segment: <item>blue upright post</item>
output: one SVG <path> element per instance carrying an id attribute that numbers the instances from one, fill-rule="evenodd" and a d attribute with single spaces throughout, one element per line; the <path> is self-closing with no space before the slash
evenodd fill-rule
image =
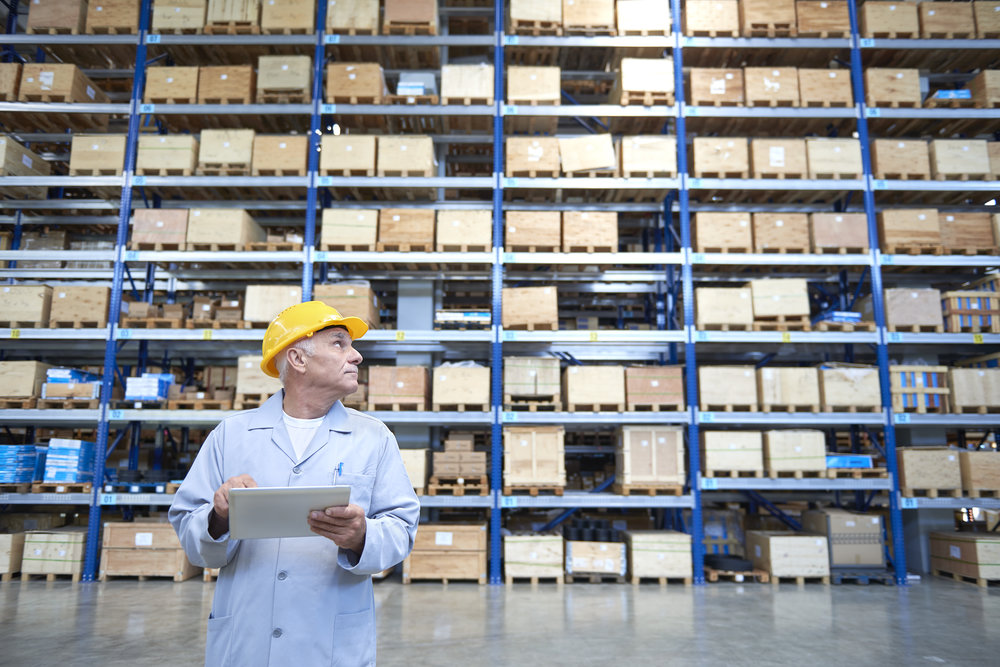
<path id="1" fill-rule="evenodd" d="M 697 370 L 693 332 L 694 322 L 694 302 L 692 266 L 690 261 L 691 245 L 689 197 L 687 182 L 686 128 L 684 112 L 684 84 L 680 0 L 671 0 L 672 21 L 675 44 L 673 50 L 675 82 L 675 95 L 678 112 L 676 124 L 677 154 L 677 169 L 680 186 L 679 192 L 681 243 L 684 256 L 682 267 L 683 310 L 686 340 L 685 345 L 685 376 L 686 398 L 690 420 L 688 431 L 689 477 L 693 503 L 691 524 L 692 558 L 694 580 L 695 584 L 704 584 L 704 552 L 700 484 L 700 455 L 699 442 Z"/>
<path id="2" fill-rule="evenodd" d="M 312 92 L 312 110 L 310 122 L 308 168 L 309 180 L 305 221 L 302 279 L 302 301 L 312 300 L 314 277 L 314 265 L 316 214 L 318 199 L 318 192 L 316 178 L 318 171 L 322 124 L 321 110 L 325 56 L 324 33 L 326 23 L 327 3 L 318 1 L 316 21 L 316 42 L 314 52 L 314 66 Z"/>
<path id="3" fill-rule="evenodd" d="M 109 312 L 109 327 L 112 332 L 116 331 L 115 316 L 120 310 L 124 271 L 123 253 L 127 242 L 132 196 L 132 179 L 135 165 L 140 118 L 138 111 L 144 85 L 146 53 L 146 39 L 149 23 L 151 0 L 143 0 L 141 4 L 139 42 L 137 46 L 129 118 L 124 170 L 124 183 L 122 189 L 116 243 L 116 259 L 114 263 L 112 288 Z M 97 570 L 101 516 L 100 492 L 103 479 L 109 430 L 108 409 L 114 383 L 117 351 L 115 336 L 108 336 L 106 344 L 93 469 L 93 488 L 91 496 L 87 538 L 82 581 L 93 581 Z"/>
<path id="4" fill-rule="evenodd" d="M 852 34 L 851 57 L 851 71 L 854 96 L 859 110 L 857 128 L 861 149 L 865 180 L 864 205 L 867 219 L 870 248 L 872 299 L 875 321 L 879 331 L 879 342 L 877 346 L 877 355 L 884 423 L 885 452 L 886 464 L 893 486 L 889 495 L 890 507 L 890 520 L 893 537 L 893 562 L 897 585 L 907 585 L 906 563 L 900 502 L 898 468 L 896 458 L 896 442 L 892 411 L 888 349 L 885 334 L 885 317 L 881 269 L 879 261 L 879 238 L 876 220 L 876 209 L 872 184 L 867 117 L 856 4 L 848 1 Z"/>

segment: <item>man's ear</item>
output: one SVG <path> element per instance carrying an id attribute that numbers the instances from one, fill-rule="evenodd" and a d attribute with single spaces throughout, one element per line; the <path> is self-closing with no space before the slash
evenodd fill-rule
<path id="1" fill-rule="evenodd" d="M 289 367 L 297 372 L 303 372 L 305 365 L 307 356 L 301 348 L 294 347 L 287 349 L 287 359 Z"/>

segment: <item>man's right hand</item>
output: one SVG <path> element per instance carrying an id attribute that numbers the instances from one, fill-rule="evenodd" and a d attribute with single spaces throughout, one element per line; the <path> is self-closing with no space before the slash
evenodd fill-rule
<path id="1" fill-rule="evenodd" d="M 229 493 L 231 488 L 254 488 L 258 486 L 255 480 L 248 474 L 242 474 L 229 479 L 216 490 L 213 501 L 213 510 L 209 522 L 209 532 L 213 539 L 217 539 L 229 530 Z"/>

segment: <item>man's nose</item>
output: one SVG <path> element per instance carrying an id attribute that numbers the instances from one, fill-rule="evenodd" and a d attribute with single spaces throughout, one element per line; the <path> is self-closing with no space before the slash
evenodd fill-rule
<path id="1" fill-rule="evenodd" d="M 352 364 L 357 365 L 361 364 L 363 360 L 363 356 L 361 354 L 357 349 L 352 347 L 351 350 L 352 354 L 349 360 Z"/>

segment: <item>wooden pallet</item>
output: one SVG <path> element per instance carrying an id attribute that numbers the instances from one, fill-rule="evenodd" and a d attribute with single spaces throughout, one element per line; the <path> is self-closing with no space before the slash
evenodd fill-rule
<path id="1" fill-rule="evenodd" d="M 751 247 L 718 247 L 707 246 L 696 249 L 696 252 L 701 253 L 737 254 L 748 254 L 752 252 Z"/>
<path id="2" fill-rule="evenodd" d="M 149 329 L 180 329 L 185 327 L 186 318 L 136 318 L 122 317 L 122 328 Z"/>
<path id="3" fill-rule="evenodd" d="M 751 23 L 744 36 L 749 37 L 765 37 L 769 38 L 784 37 L 797 37 L 797 25 L 794 23 L 778 22 L 774 23 L 768 22 L 761 22 L 759 23 Z"/>
<path id="4" fill-rule="evenodd" d="M 87 328 L 103 328 L 107 326 L 106 322 L 98 320 L 50 320 L 50 328 L 84 329 Z"/>
<path id="5" fill-rule="evenodd" d="M 618 105 L 623 106 L 639 105 L 646 106 L 663 105 L 670 106 L 674 104 L 674 93 L 646 91 L 624 91 L 619 94 Z M 615 103 L 613 99 L 611 104 Z"/>
<path id="6" fill-rule="evenodd" d="M 36 405 L 36 398 L 0 398 L 0 409 L 33 409 Z"/>
<path id="7" fill-rule="evenodd" d="M 750 107 L 770 107 L 774 108 L 779 107 L 798 107 L 800 102 L 796 99 L 779 100 L 775 99 L 769 99 L 765 100 L 760 100 L 756 101 L 752 100 L 748 100 L 745 102 L 745 106 Z M 793 176 L 786 176 L 789 178 L 805 178 L 805 174 L 800 174 Z M 755 176 L 755 178 L 763 178 L 763 176 Z M 774 178 L 781 178 L 781 176 L 774 176 Z"/>
<path id="8" fill-rule="evenodd" d="M 145 103 L 148 104 L 197 104 L 197 97 L 162 97 L 150 96 Z M 191 34 L 196 34 L 192 32 Z"/>
<path id="9" fill-rule="evenodd" d="M 919 255 L 944 255 L 944 249 L 942 245 L 930 244 L 913 245 L 907 244 L 888 244 L 885 249 L 886 254 Z"/>
<path id="10" fill-rule="evenodd" d="M 888 477 L 887 469 L 883 467 L 876 467 L 874 468 L 828 468 L 826 471 L 826 477 L 830 479 L 850 478 L 851 479 L 884 478 Z"/>
<path id="11" fill-rule="evenodd" d="M 556 496 L 560 496 L 564 495 L 565 487 L 561 485 L 547 485 L 540 484 L 536 485 L 515 485 L 517 486 L 504 485 L 503 490 L 503 494 L 508 496 L 522 494 L 526 493 L 531 496 L 538 496 L 544 492 L 546 494 L 550 492 Z"/>
<path id="12" fill-rule="evenodd" d="M 254 328 L 253 323 L 242 320 L 225 320 L 203 319 L 188 319 L 185 323 L 185 328 L 190 329 L 250 329 Z"/>
<path id="13" fill-rule="evenodd" d="M 822 409 L 823 412 L 835 413 L 839 412 L 852 413 L 874 413 L 881 412 L 881 406 L 877 405 L 869 406 L 844 406 L 823 404 Z"/>
<path id="14" fill-rule="evenodd" d="M 509 245 L 505 247 L 505 252 L 512 253 L 517 252 L 521 253 L 548 252 L 561 252 L 561 246 L 525 245 Z"/>
<path id="15" fill-rule="evenodd" d="M 510 25 L 511 34 L 518 35 L 541 36 L 562 36 L 562 25 L 561 21 L 542 21 L 519 19 L 511 18 Z"/>
<path id="16" fill-rule="evenodd" d="M 877 331 L 877 325 L 873 322 L 841 322 L 821 321 L 813 325 L 814 330 L 819 331 L 832 331 L 845 332 L 864 331 L 873 332 Z"/>
<path id="17" fill-rule="evenodd" d="M 820 413 L 820 406 L 815 404 L 811 405 L 774 404 L 760 404 L 760 411 L 764 413 L 776 412 L 793 413 Z"/>
<path id="18" fill-rule="evenodd" d="M 826 478 L 826 470 L 775 470 L 767 469 L 765 476 L 772 479 L 789 478 L 795 479 L 818 478 Z"/>
<path id="19" fill-rule="evenodd" d="M 149 410 L 166 408 L 166 400 L 146 401 L 124 400 L 116 400 L 111 403 L 114 409 L 145 409 Z"/>
<path id="20" fill-rule="evenodd" d="M 863 174 L 859 172 L 849 172 L 845 173 L 841 172 L 820 172 L 810 175 L 810 178 L 824 180 L 857 180 L 862 178 Z"/>
<path id="21" fill-rule="evenodd" d="M 437 30 L 436 25 L 430 23 L 412 22 L 399 22 L 390 20 L 384 21 L 382 29 L 382 34 L 387 35 L 407 35 L 411 36 L 418 35 L 437 35 Z"/>
<path id="22" fill-rule="evenodd" d="M 24 482 L 22 483 L 0 483 L 0 493 L 21 494 L 31 493 L 31 482 Z"/>
<path id="23" fill-rule="evenodd" d="M 719 477 L 724 478 L 761 478 L 765 475 L 763 470 L 746 471 L 744 470 L 707 470 L 702 473 L 702 477 L 711 478 Z"/>
<path id="24" fill-rule="evenodd" d="M 872 99 L 867 102 L 867 106 L 878 108 L 919 108 L 920 103 L 916 101 L 906 100 L 878 100 Z"/>
<path id="25" fill-rule="evenodd" d="M 210 582 L 215 581 L 218 577 L 220 568 L 203 568 L 203 582 Z"/>
<path id="26" fill-rule="evenodd" d="M 674 178 L 677 176 L 677 172 L 673 170 L 635 171 L 637 170 L 623 170 L 621 174 L 622 178 L 638 178 L 642 179 L 659 178 Z"/>
<path id="27" fill-rule="evenodd" d="M 627 484 L 615 483 L 613 486 L 614 494 L 628 496 L 633 494 L 653 496 L 660 495 L 670 495 L 679 496 L 683 495 L 684 486 L 679 484 Z"/>
<path id="28" fill-rule="evenodd" d="M 566 403 L 566 412 L 625 412 L 625 404 L 597 403 L 590 404 L 572 403 Z"/>
<path id="29" fill-rule="evenodd" d="M 755 317 L 754 326 L 754 331 L 811 331 L 811 322 L 809 316 L 798 316 L 779 315 L 775 316 L 763 317 L 761 316 Z"/>
<path id="30" fill-rule="evenodd" d="M 932 569 L 932 574 L 935 576 L 954 579 L 956 581 L 966 583 L 973 583 L 983 588 L 987 588 L 992 585 L 1000 584 L 1000 580 L 996 579 L 976 578 L 958 574 L 941 571 L 942 570 Z"/>
<path id="31" fill-rule="evenodd" d="M 534 576 L 526 577 L 506 575 L 505 580 L 506 585 L 510 586 L 516 583 L 529 583 L 533 586 L 543 583 L 555 583 L 558 587 L 562 587 L 565 578 L 563 572 L 549 576 Z"/>
<path id="32" fill-rule="evenodd" d="M 82 577 L 82 573 L 77 573 L 67 574 L 61 573 L 57 574 L 53 573 L 29 573 L 21 572 L 20 579 L 23 584 L 34 579 L 43 579 L 47 582 L 54 582 L 68 578 L 74 583 L 80 582 Z"/>
<path id="33" fill-rule="evenodd" d="M 140 175 L 163 176 L 192 176 L 194 171 L 190 168 L 144 168 L 140 169 L 136 169 L 136 174 Z"/>
<path id="34" fill-rule="evenodd" d="M 181 400 L 169 400 L 166 407 L 170 410 L 232 410 L 233 400 L 191 399 L 193 400 L 179 399 Z"/>
<path id="35" fill-rule="evenodd" d="M 758 569 L 747 571 L 737 571 L 719 570 L 705 566 L 704 568 L 705 576 L 707 581 L 713 583 L 717 582 L 721 579 L 730 580 L 739 583 L 750 582 L 767 583 L 771 580 L 768 572 L 764 570 Z"/>
<path id="36" fill-rule="evenodd" d="M 567 25 L 564 20 L 563 25 L 563 34 L 569 36 L 617 36 L 616 25 L 586 23 Z"/>
<path id="37" fill-rule="evenodd" d="M 302 250 L 303 244 L 298 242 L 282 241 L 266 241 L 264 242 L 251 242 L 246 245 L 246 249 L 250 251 L 283 252 L 298 252 Z"/>
<path id="38" fill-rule="evenodd" d="M 685 404 L 674 404 L 660 403 L 656 404 L 642 403 L 628 403 L 627 401 L 626 406 L 627 411 L 632 412 L 682 412 L 686 410 Z"/>
<path id="39" fill-rule="evenodd" d="M 1000 405 L 991 405 L 987 406 L 979 405 L 965 405 L 961 406 L 952 404 L 950 412 L 958 414 L 979 414 L 983 415 L 988 414 L 995 414 L 1000 413 Z"/>
<path id="40" fill-rule="evenodd" d="M 37 399 L 36 406 L 39 409 L 97 409 L 100 403 L 100 399 L 64 398 L 57 399 Z"/>
<path id="41" fill-rule="evenodd" d="M 983 181 L 990 180 L 991 174 L 983 172 L 957 172 L 955 173 L 939 173 L 935 176 L 936 180 L 955 181 Z"/>
<path id="42" fill-rule="evenodd" d="M 427 486 L 427 493 L 431 496 L 444 495 L 461 496 L 470 495 L 485 496 L 489 495 L 489 475 L 460 476 L 456 475 L 433 475 Z"/>
<path id="43" fill-rule="evenodd" d="M 129 241 L 128 250 L 141 251 L 154 251 L 158 252 L 167 251 L 184 251 L 185 243 L 161 243 L 143 242 Z"/>
<path id="44" fill-rule="evenodd" d="M 949 247 L 945 249 L 946 253 L 952 255 L 974 256 L 993 255 L 1000 253 L 1000 249 L 994 246 L 995 247 L 971 247 L 967 248 L 955 247 Z"/>
<path id="45" fill-rule="evenodd" d="M 191 242 L 185 244 L 185 251 L 207 251 L 212 252 L 235 251 L 240 251 L 244 250 L 244 245 L 240 243 L 218 244 L 220 243 L 189 243 Z"/>
<path id="46" fill-rule="evenodd" d="M 85 169 L 78 168 L 69 170 L 69 175 L 74 176 L 118 176 L 121 172 L 121 168 L 117 167 L 111 168 L 101 168 Z"/>
<path id="47" fill-rule="evenodd" d="M 58 483 L 36 482 L 31 485 L 31 493 L 90 493 L 92 489 L 92 483 Z"/>
<path id="48" fill-rule="evenodd" d="M 132 575 L 102 573 L 97 579 L 101 582 L 105 582 L 110 580 L 127 579 L 135 580 L 140 582 L 152 580 L 171 579 L 175 582 L 179 583 L 185 581 L 190 578 L 177 573 L 171 574 Z"/>
<path id="49" fill-rule="evenodd" d="M 805 246 L 799 246 L 797 247 L 777 247 L 755 248 L 755 253 L 762 254 L 809 254 L 809 248 Z"/>
<path id="50" fill-rule="evenodd" d="M 616 253 L 618 250 L 617 246 L 603 245 L 571 245 L 563 248 L 563 252 L 586 253 L 603 252 L 612 253 Z"/>
<path id="51" fill-rule="evenodd" d="M 770 577 L 770 583 L 776 586 L 782 583 L 794 583 L 798 585 L 803 585 L 807 583 L 813 583 L 817 584 L 830 585 L 831 579 L 830 575 L 822 576 L 777 576 L 772 574 Z"/>
<path id="52" fill-rule="evenodd" d="M 393 243 L 377 242 L 376 246 L 377 252 L 433 252 L 433 244 L 425 243 Z"/>
<path id="53" fill-rule="evenodd" d="M 944 325 L 887 325 L 887 330 L 891 332 L 924 333 L 944 333 Z"/>
<path id="54" fill-rule="evenodd" d="M 233 409 L 238 410 L 244 410 L 258 408 L 271 396 L 269 394 L 251 393 L 237 393 L 233 402 Z"/>
<path id="55" fill-rule="evenodd" d="M 458 412 L 489 412 L 492 407 L 488 404 L 475 404 L 453 403 L 432 403 L 432 411 L 437 412 L 443 411 Z"/>
<path id="56" fill-rule="evenodd" d="M 256 22 L 250 21 L 215 21 L 206 24 L 203 29 L 204 34 L 227 34 L 231 35 L 244 34 L 260 34 L 260 27 Z"/>
<path id="57" fill-rule="evenodd" d="M 875 178 L 881 180 L 929 180 L 931 176 L 927 173 L 917 173 L 895 172 L 876 172 L 874 175 Z"/>
<path id="58" fill-rule="evenodd" d="M 504 410 L 509 411 L 528 411 L 532 412 L 541 411 L 559 411 L 561 408 L 561 397 L 555 395 L 544 397 L 522 397 L 518 396 L 504 395 Z"/>
<path id="59" fill-rule="evenodd" d="M 629 580 L 633 586 L 640 585 L 644 583 L 655 584 L 662 586 L 666 586 L 669 584 L 682 584 L 685 586 L 691 586 L 693 582 L 693 577 L 642 576 L 630 575 Z"/>
<path id="60" fill-rule="evenodd" d="M 558 331 L 558 323 L 548 322 L 544 322 L 542 323 L 520 323 L 504 325 L 504 329 L 508 330 L 543 331 Z"/>
<path id="61" fill-rule="evenodd" d="M 376 245 L 372 244 L 320 244 L 320 250 L 326 252 L 376 252 Z"/>
<path id="62" fill-rule="evenodd" d="M 888 585 L 895 585 L 895 580 L 894 575 L 886 570 L 868 569 L 850 569 L 842 570 L 832 569 L 830 575 L 832 584 L 837 585 L 841 585 L 847 583 L 852 583 L 862 585 L 869 585 L 872 581 Z"/>
<path id="63" fill-rule="evenodd" d="M 708 178 L 731 179 L 745 179 L 749 178 L 749 171 L 702 171 L 695 168 L 693 176 L 697 178 Z"/>
<path id="64" fill-rule="evenodd" d="M 218 176 L 232 176 L 250 175 L 251 171 L 251 165 L 244 163 L 199 163 L 196 172 L 197 175 Z M 217 101 L 213 102 L 203 101 L 200 103 L 211 104 L 225 104 L 230 102 L 225 101 Z M 236 100 L 231 102 L 234 104 L 249 104 L 249 101 Z"/>
<path id="65" fill-rule="evenodd" d="M 440 244 L 440 243 L 435 246 L 436 252 L 488 252 L 492 249 L 484 244 Z"/>
<path id="66" fill-rule="evenodd" d="M 900 491 L 901 495 L 905 497 L 914 498 L 924 497 L 929 498 L 947 497 L 958 498 L 962 497 L 962 489 L 938 489 L 934 488 L 930 489 L 910 488 L 903 487 Z"/>
<path id="67" fill-rule="evenodd" d="M 367 411 L 391 411 L 395 412 L 404 411 L 421 411 L 425 409 L 425 402 L 421 400 L 418 402 L 407 402 L 403 401 L 393 402 L 375 402 L 369 401 L 367 404 Z"/>
<path id="68" fill-rule="evenodd" d="M 758 412 L 758 404 L 706 404 L 702 403 L 699 410 L 703 412 Z"/>
<path id="69" fill-rule="evenodd" d="M 565 576 L 565 583 L 569 584 L 578 583 L 590 583 L 594 584 L 605 583 L 617 583 L 622 584 L 627 583 L 626 577 L 620 575 L 605 573 L 567 573 Z"/>
<path id="70" fill-rule="evenodd" d="M 1000 498 L 1000 489 L 994 488 L 975 488 L 971 489 L 965 489 L 964 493 L 967 497 L 976 498 Z"/>
<path id="71" fill-rule="evenodd" d="M 478 577 L 441 577 L 425 575 L 418 577 L 415 579 L 404 572 L 402 575 L 402 584 L 410 584 L 414 581 L 424 581 L 439 582 L 446 586 L 452 581 L 464 581 L 475 582 L 482 586 L 488 583 L 486 576 Z"/>

